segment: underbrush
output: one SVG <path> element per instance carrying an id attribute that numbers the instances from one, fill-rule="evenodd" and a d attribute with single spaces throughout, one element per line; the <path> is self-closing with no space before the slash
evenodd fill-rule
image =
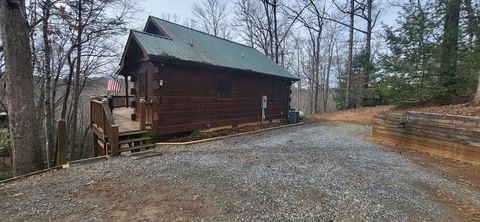
<path id="1" fill-rule="evenodd" d="M 11 173 L 6 171 L 1 171 L 0 169 L 0 181 L 12 178 L 12 177 Z"/>
<path id="2" fill-rule="evenodd" d="M 4 133 L 0 133 L 0 181 L 3 180 L 7 179 L 12 177 L 12 174 L 5 168 L 6 164 L 4 162 L 5 159 L 3 159 L 9 155 L 9 141 L 8 134 Z"/>

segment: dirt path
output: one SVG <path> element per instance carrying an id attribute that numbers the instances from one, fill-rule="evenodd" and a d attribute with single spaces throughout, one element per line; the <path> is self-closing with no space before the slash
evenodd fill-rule
<path id="1" fill-rule="evenodd" d="M 362 124 L 367 125 L 371 125 L 373 116 L 382 112 L 392 110 L 395 106 L 387 105 L 389 106 L 366 107 L 359 108 L 340 111 L 330 113 L 318 114 L 309 117 L 309 121 L 316 121 L 320 120 L 329 121 L 338 121 L 342 122 Z"/>
<path id="2" fill-rule="evenodd" d="M 73 165 L 68 169 L 58 170 L 10 183 L 0 185 L 0 212 L 3 221 L 169 221 L 235 221 L 239 220 L 256 221 L 288 221 L 292 220 L 321 221 L 468 221 L 480 220 L 480 191 L 477 180 L 452 176 L 458 171 L 471 171 L 473 176 L 478 168 L 465 166 L 454 171 L 443 169 L 431 162 L 393 151 L 369 141 L 362 136 L 370 131 L 370 127 L 345 123 L 321 122 L 207 143 L 183 147 L 166 147 L 139 156 L 123 157 L 82 165 Z"/>

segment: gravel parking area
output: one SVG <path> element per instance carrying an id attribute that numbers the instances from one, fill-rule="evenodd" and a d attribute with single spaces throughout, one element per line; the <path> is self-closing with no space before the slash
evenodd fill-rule
<path id="1" fill-rule="evenodd" d="M 370 127 L 345 123 L 321 122 L 276 130 L 183 147 L 163 147 L 153 152 L 92 163 L 71 166 L 67 169 L 59 170 L 0 185 L 0 214 L 3 221 L 125 221 L 129 220 L 158 221 L 296 221 L 469 221 L 480 220 L 480 188 L 467 179 L 457 180 L 439 171 L 418 163 L 417 159 L 376 144 L 365 138 L 371 131 Z M 479 170 L 472 167 L 467 170 Z"/>

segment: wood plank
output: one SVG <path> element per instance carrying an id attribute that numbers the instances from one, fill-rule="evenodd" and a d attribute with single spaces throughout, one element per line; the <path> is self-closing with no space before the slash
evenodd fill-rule
<path id="1" fill-rule="evenodd" d="M 434 139 L 462 144 L 480 147 L 480 142 L 478 142 L 478 139 L 472 140 L 472 137 L 469 137 L 457 135 L 456 136 L 446 133 L 441 133 L 434 131 L 426 131 L 418 130 L 412 127 L 406 128 L 394 128 L 382 126 L 376 126 L 375 128 L 379 130 L 385 130 L 393 132 L 400 133 L 407 136 L 414 135 L 412 136 L 417 136 Z"/>
<path id="2" fill-rule="evenodd" d="M 151 137 L 142 137 L 138 138 L 134 138 L 130 139 L 119 140 L 118 144 L 119 143 L 120 144 L 124 144 L 128 143 L 137 142 L 151 140 Z"/>
<path id="3" fill-rule="evenodd" d="M 131 131 L 119 132 L 119 137 L 123 137 L 128 136 L 139 135 L 146 134 L 149 132 L 145 130 L 134 130 L 136 131 Z"/>
<path id="4" fill-rule="evenodd" d="M 392 142 L 401 146 L 418 151 L 427 153 L 439 156 L 444 157 L 450 158 L 475 164 L 480 164 L 480 157 L 479 152 L 468 151 L 464 146 L 457 144 L 446 142 L 440 143 L 421 137 L 409 136 L 407 137 L 389 132 L 377 131 L 374 137 L 376 139 Z"/>
<path id="5" fill-rule="evenodd" d="M 125 148 L 120 148 L 120 152 L 125 152 L 135 150 L 144 149 L 151 148 L 155 147 L 155 144 L 143 144 L 145 145 L 141 145 Z"/>
<path id="6" fill-rule="evenodd" d="M 156 132 L 158 135 L 162 135 L 182 132 L 189 131 L 212 128 L 217 127 L 228 125 L 239 124 L 243 124 L 257 122 L 260 120 L 257 118 L 240 118 L 238 119 L 230 120 L 210 121 L 190 123 L 173 125 L 163 125 L 165 126 L 160 125 L 156 128 Z"/>
<path id="7" fill-rule="evenodd" d="M 477 125 L 478 118 L 461 117 L 448 115 L 441 115 L 417 113 L 407 114 L 407 120 L 405 124 L 401 124 L 403 116 L 399 115 L 385 115 L 375 116 L 372 126 L 372 134 L 374 138 L 378 140 L 392 142 L 401 146 L 422 152 L 424 152 L 439 156 L 450 158 L 475 164 L 480 164 L 480 131 Z"/>
<path id="8" fill-rule="evenodd" d="M 415 112 L 407 112 L 407 116 L 412 119 L 425 119 L 425 118 L 429 119 L 433 121 L 438 120 L 446 120 L 462 122 L 473 122 L 480 123 L 480 117 L 472 117 L 455 115 L 437 114 L 433 113 Z"/>
<path id="9" fill-rule="evenodd" d="M 480 132 L 472 130 L 464 130 L 455 128 L 451 128 L 435 126 L 415 124 L 405 124 L 404 126 L 400 124 L 394 124 L 387 122 L 378 122 L 378 120 L 375 120 L 373 125 L 381 127 L 392 128 L 403 128 L 404 131 L 412 130 L 426 133 L 430 133 L 440 135 L 447 137 L 451 137 L 463 140 L 472 140 L 470 141 L 480 142 Z"/>
<path id="10" fill-rule="evenodd" d="M 55 151 L 55 155 L 54 166 L 62 165 L 67 163 L 67 138 L 66 121 L 64 120 L 59 120 L 57 124 L 57 137 Z"/>
<path id="11" fill-rule="evenodd" d="M 235 121 L 245 119 L 249 119 L 260 120 L 261 116 L 261 112 L 254 112 L 250 113 L 239 113 L 235 114 L 215 115 L 188 116 L 179 117 L 175 118 L 165 118 L 161 116 L 158 119 L 158 125 L 173 125 L 193 123 L 198 123 L 202 122 L 209 123 L 209 122 L 214 123 L 218 121 L 230 121 L 228 122 Z M 281 118 L 281 114 L 266 114 L 266 120 L 277 119 Z"/>
<path id="12" fill-rule="evenodd" d="M 135 113 L 133 108 L 115 108 L 117 109 L 113 109 L 113 118 L 115 119 L 115 123 L 119 126 L 119 132 L 124 132 L 129 131 L 140 130 L 140 125 L 139 121 L 132 121 L 131 118 L 131 114 Z"/>

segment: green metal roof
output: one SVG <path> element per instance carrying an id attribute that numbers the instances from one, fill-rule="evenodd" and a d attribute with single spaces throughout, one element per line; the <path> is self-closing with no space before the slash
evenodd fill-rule
<path id="1" fill-rule="evenodd" d="M 187 62 L 199 63 L 254 72 L 277 76 L 292 79 L 297 79 L 293 75 L 257 50 L 251 47 L 217 37 L 183 26 L 160 19 L 151 16 L 148 20 L 153 22 L 165 32 L 167 36 L 166 37 L 144 32 L 132 31 L 132 34 L 148 55 L 152 57 L 179 60 Z"/>

